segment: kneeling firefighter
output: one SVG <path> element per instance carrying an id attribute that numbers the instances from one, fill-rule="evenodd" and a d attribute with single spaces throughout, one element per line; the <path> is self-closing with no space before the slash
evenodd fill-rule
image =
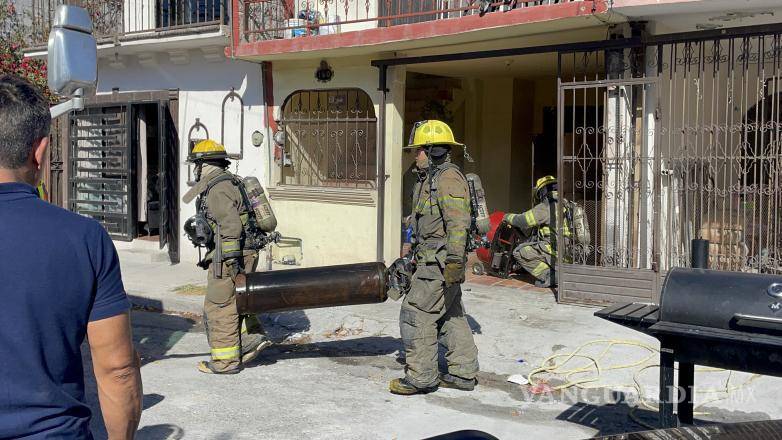
<path id="1" fill-rule="evenodd" d="M 557 179 L 552 176 L 545 176 L 538 180 L 534 189 L 534 197 L 536 205 L 532 209 L 520 214 L 506 214 L 504 220 L 513 226 L 522 230 L 530 239 L 519 245 L 513 252 L 513 256 L 520 265 L 536 279 L 536 287 L 552 287 L 556 285 L 556 281 L 553 269 L 555 265 L 556 253 L 556 234 L 558 222 L 558 202 Z M 568 226 L 564 223 L 563 231 L 566 238 L 571 235 Z"/>
<path id="2" fill-rule="evenodd" d="M 196 185 L 183 197 L 184 203 L 190 203 L 195 197 L 197 214 L 186 222 L 185 231 L 192 242 L 199 248 L 206 247 L 207 253 L 197 265 L 208 270 L 204 310 L 208 342 L 211 349 L 211 360 L 199 363 L 198 370 L 205 373 L 218 374 L 234 374 L 240 372 L 245 364 L 256 358 L 260 352 L 271 345 L 256 315 L 240 316 L 237 311 L 235 288 L 237 276 L 255 271 L 259 250 L 274 239 L 276 233 L 268 235 L 277 225 L 259 182 L 254 178 L 241 179 L 227 170 L 230 164 L 225 147 L 210 139 L 196 143 L 187 161 L 195 164 Z M 265 203 L 257 204 L 259 193 Z M 260 205 L 266 211 L 260 211 L 253 205 Z"/>
<path id="3" fill-rule="evenodd" d="M 400 332 L 406 355 L 405 378 L 391 380 L 390 391 L 395 394 L 410 395 L 435 391 L 440 386 L 465 390 L 474 390 L 478 369 L 477 350 L 472 333 L 465 316 L 460 285 L 465 281 L 466 248 L 471 222 L 470 195 L 466 178 L 450 158 L 451 148 L 464 146 L 456 142 L 449 126 L 441 121 L 430 120 L 416 123 L 407 149 L 417 149 L 416 168 L 418 180 L 414 187 L 411 222 L 413 230 L 413 253 L 393 263 L 413 273 L 409 284 L 401 289 L 401 294 L 409 288 L 400 310 Z M 447 348 L 448 373 L 440 376 L 438 370 L 438 340 L 441 336 Z"/>

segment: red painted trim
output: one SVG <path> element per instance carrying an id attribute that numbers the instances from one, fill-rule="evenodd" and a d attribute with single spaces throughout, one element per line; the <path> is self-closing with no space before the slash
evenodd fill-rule
<path id="1" fill-rule="evenodd" d="M 262 82 L 262 86 L 264 90 L 264 102 L 266 118 L 266 122 L 270 132 L 272 135 L 277 132 L 279 128 L 277 122 L 274 118 L 274 110 L 275 104 L 274 95 L 273 66 L 271 62 L 262 62 L 262 69 L 263 73 Z M 282 149 L 274 142 L 274 161 L 282 161 Z"/>
<path id="2" fill-rule="evenodd" d="M 239 0 L 232 0 L 232 12 L 230 17 L 232 29 L 232 50 L 231 57 L 233 55 L 239 46 L 241 35 L 240 21 L 239 12 Z"/>
<path id="3" fill-rule="evenodd" d="M 394 42 L 445 36 L 500 27 L 539 22 L 604 13 L 608 10 L 606 0 L 590 0 L 517 9 L 509 12 L 494 12 L 482 17 L 476 15 L 464 17 L 380 28 L 376 28 L 333 35 L 315 36 L 244 43 L 236 46 L 235 57 L 260 57 L 267 55 L 306 51 L 315 51 L 351 47 L 375 45 Z"/>
<path id="4" fill-rule="evenodd" d="M 264 75 L 262 79 L 263 83 L 265 100 L 264 104 L 266 108 L 267 122 L 268 126 L 272 129 L 272 132 L 276 132 L 278 128 L 277 122 L 274 118 L 274 110 L 275 102 L 274 95 L 273 64 L 270 62 L 263 62 L 264 68 Z"/>

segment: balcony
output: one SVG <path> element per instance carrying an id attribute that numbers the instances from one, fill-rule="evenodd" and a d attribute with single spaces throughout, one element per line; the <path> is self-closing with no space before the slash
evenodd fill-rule
<path id="1" fill-rule="evenodd" d="M 356 56 L 409 50 L 429 46 L 463 44 L 551 32 L 567 29 L 604 26 L 609 3 L 605 0 L 404 0 L 233 0 L 232 55 L 238 58 L 253 61 L 292 59 L 304 59 L 311 56 Z"/>
<path id="2" fill-rule="evenodd" d="M 347 32 L 442 20 L 477 15 L 482 15 L 481 6 L 484 2 L 480 0 L 238 0 L 235 4 L 238 10 L 240 28 L 235 43 L 239 44 L 270 40 L 339 34 Z M 501 13 L 524 8 L 535 8 L 567 3 L 580 2 L 585 0 L 539 0 L 535 1 L 499 1 L 489 2 L 487 14 Z"/>
<path id="3" fill-rule="evenodd" d="M 82 5 L 89 11 L 93 21 L 95 35 L 99 43 L 114 43 L 128 40 L 193 34 L 218 30 L 228 23 L 227 0 L 82 0 Z M 64 0 L 32 0 L 27 6 L 27 15 L 32 32 L 29 45 L 31 50 L 45 48 L 55 11 L 60 4 L 69 3 Z"/>

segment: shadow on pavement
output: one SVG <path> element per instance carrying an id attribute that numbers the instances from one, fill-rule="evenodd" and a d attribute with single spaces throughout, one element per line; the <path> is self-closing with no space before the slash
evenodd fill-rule
<path id="1" fill-rule="evenodd" d="M 305 333 L 310 330 L 311 324 L 309 319 L 304 311 L 299 310 L 295 311 L 280 312 L 269 314 L 263 314 L 258 316 L 263 325 L 267 335 L 272 341 L 282 341 L 297 333 Z"/>
<path id="2" fill-rule="evenodd" d="M 184 430 L 179 426 L 168 424 L 161 424 L 157 425 L 145 426 L 136 433 L 136 440 L 179 440 L 184 438 Z"/>
<path id="3" fill-rule="evenodd" d="M 466 319 L 471 330 L 473 334 L 482 334 L 482 328 L 479 322 L 472 316 L 468 314 L 465 314 Z"/>
<path id="4" fill-rule="evenodd" d="M 273 346 L 264 351 L 258 359 L 249 366 L 270 365 L 282 360 L 312 358 L 353 357 L 365 357 L 385 355 L 396 353 L 401 347 L 401 343 L 398 339 L 388 336 L 376 337 L 371 337 L 300 344 L 286 344 Z"/>
<path id="5" fill-rule="evenodd" d="M 633 409 L 638 399 L 635 395 L 614 391 L 606 391 L 611 394 L 604 397 L 592 395 L 597 403 L 578 402 L 557 416 L 557 420 L 566 421 L 597 430 L 596 437 L 643 431 L 659 426 L 659 417 L 658 412 L 646 409 Z M 702 418 L 694 419 L 694 425 L 699 426 L 758 421 L 767 421 L 771 419 L 769 415 L 759 411 L 749 412 L 712 407 L 702 407 L 698 410 L 708 415 L 709 420 Z M 658 438 L 674 438 L 675 436 L 668 437 L 662 436 Z M 631 411 L 634 417 L 630 417 Z M 749 438 L 761 438 L 750 436 Z"/>
<path id="6" fill-rule="evenodd" d="M 203 356 L 207 353 L 180 355 L 167 355 L 168 351 L 189 331 L 201 324 L 193 320 L 180 316 L 141 311 L 132 311 L 131 318 L 134 344 L 141 358 L 142 368 L 142 382 L 144 377 L 143 366 L 157 360 L 176 357 L 198 357 Z M 81 346 L 85 378 L 85 398 L 92 411 L 91 429 L 96 440 L 106 439 L 107 435 L 100 409 L 96 382 L 94 377 L 91 358 L 87 341 Z M 184 431 L 176 425 L 165 424 L 146 427 L 140 430 L 137 438 L 144 439 L 181 439 L 184 435 Z M 151 408 L 163 401 L 166 397 L 158 394 L 146 394 L 143 399 L 142 405 L 143 411 Z M 162 304 L 158 304 L 157 308 L 162 308 Z"/>
<path id="7" fill-rule="evenodd" d="M 630 418 L 631 407 L 625 402 L 598 404 L 598 405 L 580 402 L 574 404 L 555 418 L 559 420 L 569 422 L 596 430 L 595 436 L 602 436 L 630 432 L 635 432 L 650 429 L 637 423 Z M 656 426 L 658 418 L 657 413 L 649 410 L 638 409 L 633 413 L 638 419 L 651 426 Z"/>

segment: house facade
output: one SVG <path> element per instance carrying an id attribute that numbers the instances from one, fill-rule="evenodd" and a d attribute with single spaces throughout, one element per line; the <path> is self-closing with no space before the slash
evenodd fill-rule
<path id="1" fill-rule="evenodd" d="M 297 264 L 316 266 L 374 260 L 390 262 L 400 254 L 403 218 L 408 214 L 412 159 L 401 152 L 414 122 L 424 119 L 444 119 L 467 146 L 468 154 L 454 153 L 454 161 L 483 179 L 490 210 L 518 212 L 530 208 L 532 182 L 546 174 L 558 175 L 562 196 L 584 206 L 592 233 L 590 244 L 559 243 L 559 299 L 566 302 L 595 303 L 656 298 L 667 270 L 689 264 L 691 239 L 708 238 L 713 269 L 782 273 L 782 128 L 779 108 L 782 95 L 782 9 L 777 1 L 669 0 L 557 0 L 496 2 L 482 15 L 481 2 L 472 0 L 235 0 L 224 6 L 215 33 L 154 29 L 147 38 L 117 39 L 101 47 L 100 99 L 117 99 L 130 92 L 178 93 L 177 142 L 161 163 L 175 164 L 179 194 L 187 190 L 186 150 L 201 128 L 223 141 L 237 154 L 244 148 L 238 172 L 256 175 L 265 182 L 290 248 L 279 253 Z M 193 209 L 171 201 L 168 221 L 178 229 Z M 243 103 L 231 108 L 229 96 L 239 95 Z M 177 243 L 184 260 L 188 243 Z M 210 15 L 198 8 L 198 18 Z"/>

